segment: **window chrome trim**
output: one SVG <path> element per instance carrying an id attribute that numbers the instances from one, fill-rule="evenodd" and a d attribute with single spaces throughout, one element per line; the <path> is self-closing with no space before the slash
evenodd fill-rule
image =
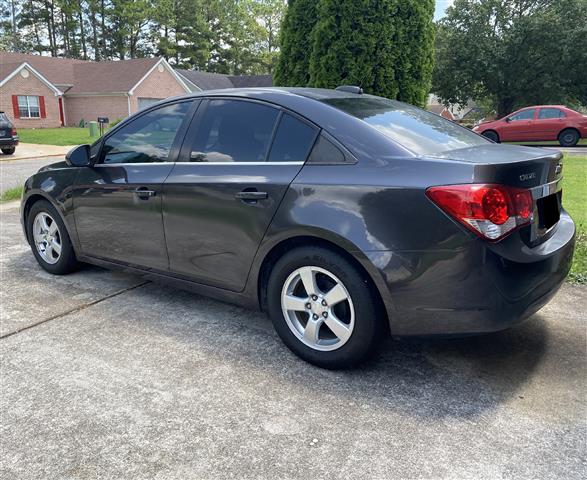
<path id="1" fill-rule="evenodd" d="M 99 164 L 95 164 L 94 167 L 108 167 L 131 166 L 138 166 L 161 165 L 167 164 L 172 165 L 178 164 L 185 165 L 222 165 L 226 166 L 241 165 L 250 165 L 255 166 L 268 165 L 272 166 L 279 165 L 303 165 L 305 161 L 294 161 L 290 162 L 154 162 L 120 163 Z"/>

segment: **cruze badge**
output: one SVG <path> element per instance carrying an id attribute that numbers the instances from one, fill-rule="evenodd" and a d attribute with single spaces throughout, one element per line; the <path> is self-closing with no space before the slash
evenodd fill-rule
<path id="1" fill-rule="evenodd" d="M 529 173 L 523 174 L 519 176 L 520 181 L 524 181 L 536 178 L 536 173 L 534 172 Z"/>

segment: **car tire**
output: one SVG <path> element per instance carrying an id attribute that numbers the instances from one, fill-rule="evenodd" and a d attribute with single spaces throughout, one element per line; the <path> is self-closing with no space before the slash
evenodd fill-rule
<path id="1" fill-rule="evenodd" d="M 575 130 L 570 128 L 564 130 L 559 133 L 558 140 L 560 145 L 564 147 L 572 147 L 576 146 L 580 139 L 579 133 Z"/>
<path id="2" fill-rule="evenodd" d="M 14 154 L 15 150 L 15 147 L 10 147 L 12 148 L 3 148 L 1 149 L 2 153 L 6 155 L 10 155 Z"/>
<path id="3" fill-rule="evenodd" d="M 31 208 L 27 217 L 27 235 L 32 251 L 40 266 L 49 273 L 57 275 L 63 275 L 75 271 L 79 266 L 73 247 L 64 223 L 54 206 L 45 200 L 38 200 Z"/>
<path id="4" fill-rule="evenodd" d="M 500 143 L 500 139 L 498 133 L 492 130 L 488 130 L 484 132 L 483 131 L 482 135 L 492 141 L 496 143 Z"/>
<path id="5" fill-rule="evenodd" d="M 277 333 L 289 349 L 306 361 L 322 368 L 333 369 L 347 368 L 363 362 L 376 351 L 384 332 L 384 322 L 371 281 L 361 270 L 340 254 L 322 247 L 303 247 L 292 250 L 279 259 L 271 271 L 267 289 L 267 300 L 268 312 Z M 308 292 L 306 286 L 313 281 L 315 292 Z"/>

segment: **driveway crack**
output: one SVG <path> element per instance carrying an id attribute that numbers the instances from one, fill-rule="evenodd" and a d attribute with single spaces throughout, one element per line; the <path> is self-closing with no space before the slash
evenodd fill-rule
<path id="1" fill-rule="evenodd" d="M 99 299 L 78 306 L 61 313 L 52 316 L 35 323 L 23 327 L 0 336 L 0 340 L 4 339 L 30 329 L 49 322 L 86 309 L 102 302 L 123 294 L 151 283 L 150 281 L 146 281 L 139 284 L 119 290 L 113 293 Z"/>

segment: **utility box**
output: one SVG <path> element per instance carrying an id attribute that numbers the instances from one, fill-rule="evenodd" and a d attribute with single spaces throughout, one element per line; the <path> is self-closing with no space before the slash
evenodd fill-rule
<path id="1" fill-rule="evenodd" d="M 98 137 L 99 135 L 99 131 L 98 122 L 94 121 L 90 121 L 89 123 L 88 121 L 89 128 L 89 132 L 91 137 Z"/>

